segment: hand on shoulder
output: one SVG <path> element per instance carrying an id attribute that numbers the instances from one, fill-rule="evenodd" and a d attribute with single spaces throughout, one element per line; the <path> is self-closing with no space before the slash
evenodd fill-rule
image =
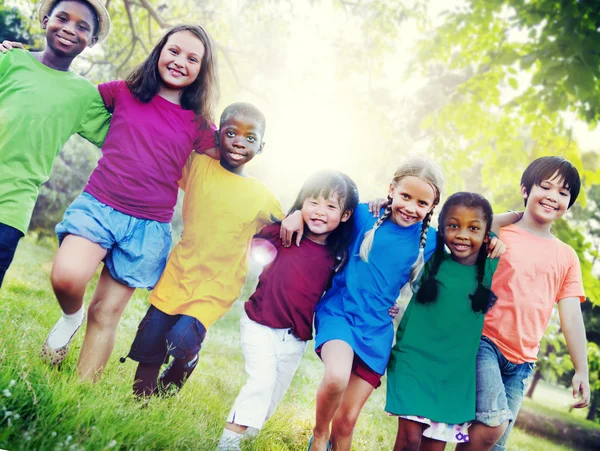
<path id="1" fill-rule="evenodd" d="M 0 53 L 6 53 L 14 49 L 20 49 L 25 50 L 25 49 L 22 43 L 12 41 L 4 40 L 0 45 Z"/>

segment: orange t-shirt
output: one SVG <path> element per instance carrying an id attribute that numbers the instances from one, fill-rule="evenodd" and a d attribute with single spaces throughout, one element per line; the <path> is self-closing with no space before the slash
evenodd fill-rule
<path id="1" fill-rule="evenodd" d="M 580 266 L 576 252 L 568 245 L 555 238 L 546 238 L 531 234 L 517 225 L 511 225 L 500 230 L 499 239 L 507 245 L 507 250 L 500 260 L 492 281 L 492 290 L 498 297 L 496 304 L 486 315 L 482 334 L 494 342 L 506 359 L 517 364 L 536 361 L 540 342 L 549 322 L 554 304 L 559 300 L 570 297 L 579 297 L 582 303 L 585 299 Z"/>

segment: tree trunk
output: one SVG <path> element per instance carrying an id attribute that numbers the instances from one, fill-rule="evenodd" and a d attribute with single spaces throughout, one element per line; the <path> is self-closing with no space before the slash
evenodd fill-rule
<path id="1" fill-rule="evenodd" d="M 600 390 L 596 390 L 592 392 L 592 397 L 588 413 L 586 419 L 590 421 L 595 421 L 596 417 L 596 414 L 599 406 L 598 406 L 600 398 Z"/>
<path id="2" fill-rule="evenodd" d="M 526 394 L 527 397 L 532 398 L 534 392 L 537 385 L 539 381 L 542 377 L 540 371 L 536 370 L 534 374 L 533 379 L 529 388 Z"/>

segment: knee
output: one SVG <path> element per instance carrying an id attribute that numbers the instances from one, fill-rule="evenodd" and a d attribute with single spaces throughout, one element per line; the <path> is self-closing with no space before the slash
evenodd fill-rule
<path id="1" fill-rule="evenodd" d="M 80 281 L 81 277 L 75 268 L 68 268 L 61 264 L 55 264 L 51 273 L 51 283 L 54 291 L 57 296 L 64 295 L 69 295 L 85 288 L 85 282 Z"/>
<path id="2" fill-rule="evenodd" d="M 508 425 L 508 421 L 498 426 L 493 427 L 486 426 L 481 432 L 480 439 L 481 445 L 486 449 L 491 449 L 498 441 L 502 436 Z"/>
<path id="3" fill-rule="evenodd" d="M 419 424 L 400 419 L 399 424 L 399 428 L 394 449 L 394 451 L 417 451 L 420 447 L 422 439 L 422 426 Z"/>
<path id="4" fill-rule="evenodd" d="M 323 386 L 326 393 L 333 395 L 338 395 L 343 392 L 346 388 L 348 384 L 349 379 L 349 375 L 334 371 L 329 371 L 325 373 L 323 380 Z"/>
<path id="5" fill-rule="evenodd" d="M 399 438 L 394 448 L 394 451 L 415 451 L 419 450 L 421 442 L 422 436 L 420 432 L 412 431 Z"/>
<path id="6" fill-rule="evenodd" d="M 335 420 L 335 425 L 333 426 L 337 435 L 344 437 L 347 437 L 352 435 L 358 419 L 359 413 L 351 411 L 340 412 L 340 413 Z"/>
<path id="7" fill-rule="evenodd" d="M 88 322 L 104 328 L 112 328 L 116 329 L 120 320 L 122 313 L 122 308 L 120 306 L 100 301 L 98 302 L 92 302 L 89 307 L 88 312 Z"/>

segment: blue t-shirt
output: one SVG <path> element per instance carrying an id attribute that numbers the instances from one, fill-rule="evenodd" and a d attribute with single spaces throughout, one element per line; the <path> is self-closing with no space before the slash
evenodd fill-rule
<path id="1" fill-rule="evenodd" d="M 353 215 L 354 225 L 353 237 L 349 249 L 349 259 L 343 270 L 334 276 L 331 287 L 325 294 L 315 310 L 316 348 L 322 346 L 325 342 L 336 339 L 347 342 L 352 348 L 357 356 L 362 360 L 374 371 L 380 374 L 384 373 L 390 354 L 394 332 L 391 318 L 388 311 L 394 304 L 403 285 L 408 281 L 410 269 L 417 258 L 422 224 L 421 222 L 408 227 L 400 227 L 388 219 L 376 230 L 368 264 L 359 257 L 360 246 L 366 232 L 372 228 L 376 220 L 369 211 L 366 204 L 360 204 Z M 435 250 L 435 228 L 429 227 L 425 251 L 426 262 Z"/>

